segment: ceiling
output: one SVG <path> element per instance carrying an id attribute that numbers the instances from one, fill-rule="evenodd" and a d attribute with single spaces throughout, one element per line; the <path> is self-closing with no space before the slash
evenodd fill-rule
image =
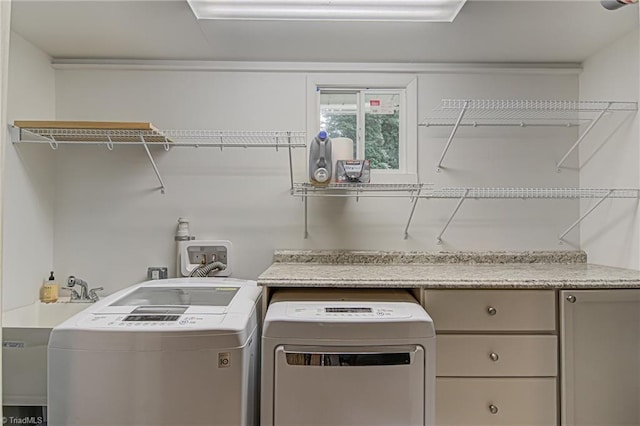
<path id="1" fill-rule="evenodd" d="M 360 62 L 581 62 L 595 52 L 638 27 L 639 14 L 637 5 L 627 6 L 615 11 L 607 11 L 595 0 L 534 1 L 514 0 L 469 0 L 453 23 L 318 22 L 264 21 L 197 21 L 185 0 L 141 1 L 105 1 L 12 0 L 12 29 L 53 57 L 61 59 L 140 59 L 171 60 Z"/>

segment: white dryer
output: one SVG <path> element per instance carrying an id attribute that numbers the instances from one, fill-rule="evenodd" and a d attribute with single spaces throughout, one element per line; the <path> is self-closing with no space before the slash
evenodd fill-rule
<path id="1" fill-rule="evenodd" d="M 53 426 L 216 425 L 255 425 L 258 416 L 259 318 L 259 302 L 261 291 L 255 282 L 228 278 L 181 278 L 145 282 L 128 288 L 105 298 L 53 329 L 48 346 L 48 394 L 49 424 Z"/>
<path id="2" fill-rule="evenodd" d="M 431 318 L 408 292 L 400 290 L 375 291 L 371 290 L 292 290 L 276 292 L 268 308 L 263 326 L 262 349 L 261 426 L 344 425 L 383 426 L 435 425 L 435 331 Z"/>

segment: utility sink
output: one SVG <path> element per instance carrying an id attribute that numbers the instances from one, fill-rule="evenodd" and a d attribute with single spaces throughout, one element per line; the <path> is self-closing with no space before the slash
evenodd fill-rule
<path id="1" fill-rule="evenodd" d="M 67 319 L 91 305 L 91 303 L 71 303 L 67 302 L 47 303 L 36 302 L 34 304 L 4 312 L 2 319 L 2 324 L 3 328 L 53 328 Z"/>
<path id="2" fill-rule="evenodd" d="M 45 304 L 38 301 L 33 304 L 4 312 L 2 318 L 2 335 L 3 345 L 2 352 L 3 374 L 2 380 L 3 400 L 3 405 L 10 406 L 45 406 L 47 402 L 47 347 L 51 329 L 91 305 L 90 303 L 75 303 L 61 302 Z"/>

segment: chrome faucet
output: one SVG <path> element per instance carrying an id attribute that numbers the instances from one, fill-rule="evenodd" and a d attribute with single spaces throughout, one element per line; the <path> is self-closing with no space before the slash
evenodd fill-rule
<path id="1" fill-rule="evenodd" d="M 97 291 L 103 290 L 103 287 L 99 287 L 89 290 L 87 282 L 81 279 L 77 278 L 73 276 L 68 276 L 66 287 L 71 290 L 70 302 L 95 302 L 99 300 L 99 295 L 98 297 Z M 80 294 L 72 287 L 76 286 L 76 285 L 80 287 Z"/>
<path id="2" fill-rule="evenodd" d="M 96 302 L 99 300 L 99 296 L 96 291 L 100 291 L 105 289 L 102 287 L 98 287 L 96 288 L 90 289 L 89 292 L 88 296 L 91 301 L 92 302 Z"/>

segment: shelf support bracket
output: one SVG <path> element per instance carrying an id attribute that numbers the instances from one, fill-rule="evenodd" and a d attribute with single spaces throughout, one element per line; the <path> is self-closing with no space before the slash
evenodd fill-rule
<path id="1" fill-rule="evenodd" d="M 464 103 L 458 117 L 450 134 L 437 166 L 438 173 L 442 168 L 442 163 L 459 128 L 468 106 L 468 101 L 464 101 Z"/>
<path id="2" fill-rule="evenodd" d="M 108 132 L 107 130 L 106 135 L 107 139 L 106 146 L 109 151 L 113 151 L 114 147 L 109 130 Z"/>
<path id="3" fill-rule="evenodd" d="M 413 195 L 412 207 L 410 213 L 404 232 L 404 240 L 408 239 L 409 234 L 408 233 L 409 228 L 413 218 L 422 189 L 422 185 L 420 187 L 415 195 Z"/>
<path id="4" fill-rule="evenodd" d="M 293 192 L 294 186 L 293 172 L 292 155 L 292 149 L 291 142 L 292 144 L 291 136 L 291 132 L 287 132 L 288 152 L 289 166 L 290 184 L 290 188 Z"/>
<path id="5" fill-rule="evenodd" d="M 58 142 L 55 139 L 54 135 L 49 135 L 49 137 L 36 133 L 30 131 L 26 129 L 24 129 L 11 125 L 10 124 L 12 140 L 13 144 L 22 142 L 22 138 L 23 132 L 38 138 L 42 140 L 47 142 L 50 146 L 52 150 L 57 150 L 59 146 Z"/>
<path id="6" fill-rule="evenodd" d="M 589 209 L 576 221 L 564 232 L 557 239 L 561 240 L 573 229 L 578 225 L 594 210 L 603 202 L 607 199 L 613 194 L 614 190 L 609 190 L 605 196 L 600 199 Z"/>
<path id="7" fill-rule="evenodd" d="M 162 194 L 165 194 L 165 186 L 154 159 L 150 151 L 147 143 L 143 135 L 141 133 L 140 135 L 140 139 L 150 161 L 154 171 L 160 184 L 160 189 Z"/>
<path id="8" fill-rule="evenodd" d="M 563 164 L 569 156 L 582 142 L 600 120 L 604 115 L 610 108 L 613 103 L 609 102 L 606 107 L 602 110 L 600 112 L 578 139 L 568 151 L 561 159 L 556 165 L 558 173 L 559 172 Z"/>
<path id="9" fill-rule="evenodd" d="M 442 243 L 442 237 L 444 233 L 452 221 L 459 210 L 463 203 L 466 199 L 468 195 L 470 190 L 465 188 L 465 192 L 459 200 L 455 208 L 437 238 L 437 243 L 440 244 Z"/>
<path id="10" fill-rule="evenodd" d="M 307 191 L 305 188 L 304 193 L 304 239 L 308 239 L 309 234 L 308 231 L 308 202 Z"/>
<path id="11" fill-rule="evenodd" d="M 13 125 L 9 124 L 8 126 L 9 126 L 12 143 L 16 144 L 21 142 L 22 140 L 21 135 L 22 129 Z"/>

